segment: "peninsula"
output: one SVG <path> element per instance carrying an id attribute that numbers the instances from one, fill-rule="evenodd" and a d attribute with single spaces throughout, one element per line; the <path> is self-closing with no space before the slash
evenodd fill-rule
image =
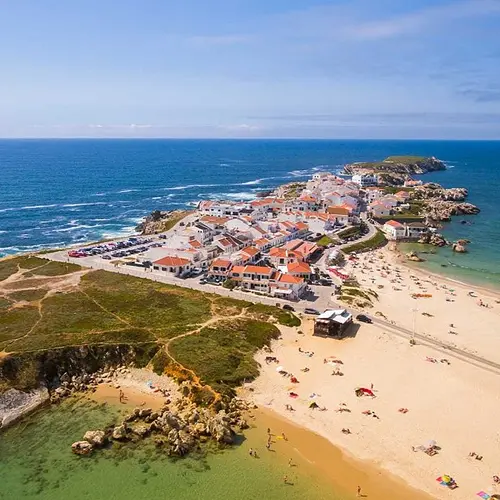
<path id="1" fill-rule="evenodd" d="M 491 478 L 498 476 L 492 415 L 499 413 L 500 339 L 494 334 L 500 317 L 500 297 L 493 293 L 452 283 L 408 267 L 395 248 L 397 241 L 438 240 L 434 224 L 463 211 L 467 189 L 447 189 L 413 179 L 419 168 L 441 169 L 439 159 L 392 160 L 375 167 L 351 167 L 352 179 L 317 171 L 308 182 L 283 185 L 267 196 L 248 201 L 204 200 L 190 212 L 153 212 L 140 227 L 141 235 L 31 256 L 22 256 L 0 260 L 0 423 L 7 425 L 41 403 L 54 403 L 79 394 L 125 393 L 135 380 L 147 397 L 160 398 L 161 403 L 132 411 L 123 421 L 101 429 L 92 429 L 72 445 L 75 454 L 95 454 L 105 442 L 126 444 L 150 437 L 167 454 L 184 455 L 207 441 L 227 445 L 249 425 L 248 411 L 265 406 L 289 420 L 316 432 L 355 458 L 369 461 L 436 498 L 468 499 L 481 489 L 494 489 Z M 404 185 L 389 185 L 379 174 L 404 176 Z M 460 488 L 452 493 L 449 482 L 435 480 L 450 473 Z M 391 494 L 390 498 L 411 498 L 403 490 Z M 432 212 L 438 202 L 449 208 Z M 479 468 L 475 455 L 483 457 Z"/>

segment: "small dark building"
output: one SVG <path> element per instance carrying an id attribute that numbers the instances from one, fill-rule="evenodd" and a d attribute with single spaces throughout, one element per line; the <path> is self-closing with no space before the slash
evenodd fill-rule
<path id="1" fill-rule="evenodd" d="M 339 338 L 343 337 L 352 323 L 352 316 L 346 309 L 339 309 L 335 310 L 328 310 L 316 317 L 314 328 L 314 335 L 323 336 L 327 336 Z"/>

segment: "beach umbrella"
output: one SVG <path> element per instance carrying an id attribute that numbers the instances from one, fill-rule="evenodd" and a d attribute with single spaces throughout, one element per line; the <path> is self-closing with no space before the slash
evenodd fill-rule
<path id="1" fill-rule="evenodd" d="M 448 475 L 443 475 L 442 477 L 442 481 L 446 483 L 450 483 L 451 481 L 451 477 Z"/>
<path id="2" fill-rule="evenodd" d="M 434 448 L 437 444 L 435 440 L 429 440 L 425 445 L 424 444 L 425 448 Z"/>
<path id="3" fill-rule="evenodd" d="M 284 371 L 284 367 L 282 366 L 278 366 L 276 369 L 277 372 Z"/>

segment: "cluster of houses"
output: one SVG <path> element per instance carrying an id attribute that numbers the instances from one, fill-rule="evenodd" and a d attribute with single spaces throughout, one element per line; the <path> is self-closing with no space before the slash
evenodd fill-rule
<path id="1" fill-rule="evenodd" d="M 390 215 L 394 208 L 404 206 L 409 195 L 405 190 L 392 195 L 384 195 L 383 191 L 376 187 L 377 176 L 365 174 L 347 180 L 326 172 L 317 172 L 308 182 L 279 187 L 274 195 L 242 202 L 205 200 L 200 202 L 195 215 L 184 225 L 180 225 L 166 235 L 163 243 L 136 256 L 136 263 L 149 267 L 152 271 L 183 277 L 204 272 L 212 279 L 218 281 L 232 280 L 234 284 L 244 289 L 297 300 L 307 292 L 307 281 L 312 277 L 310 264 L 322 250 L 315 242 L 318 237 L 359 221 L 360 211 L 366 202 L 373 216 Z M 419 230 L 414 224 L 402 225 L 391 220 L 384 226 L 384 230 L 390 239 L 412 239 Z"/>
<path id="2" fill-rule="evenodd" d="M 396 212 L 410 208 L 409 201 L 410 196 L 409 192 L 402 190 L 393 194 L 385 194 L 383 190 L 376 187 L 367 187 L 365 189 L 368 206 L 368 211 L 373 218 L 389 216 L 392 215 Z"/>
<path id="3" fill-rule="evenodd" d="M 358 184 L 325 172 L 318 172 L 293 195 L 283 187 L 278 189 L 275 196 L 267 197 L 243 202 L 203 200 L 199 203 L 195 218 L 184 226 L 171 231 L 160 247 L 151 248 L 136 257 L 137 263 L 148 266 L 154 271 L 182 277 L 188 275 L 195 270 L 206 270 L 209 277 L 220 280 L 231 279 L 241 288 L 297 300 L 307 292 L 307 281 L 311 276 L 310 262 L 322 251 L 314 241 L 319 236 L 358 221 L 362 193 Z"/>

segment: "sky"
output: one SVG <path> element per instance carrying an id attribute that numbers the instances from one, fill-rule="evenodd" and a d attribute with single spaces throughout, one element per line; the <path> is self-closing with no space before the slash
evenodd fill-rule
<path id="1" fill-rule="evenodd" d="M 48 137 L 361 138 L 500 139 L 500 0 L 134 0 L 0 0 L 0 137 Z"/>

